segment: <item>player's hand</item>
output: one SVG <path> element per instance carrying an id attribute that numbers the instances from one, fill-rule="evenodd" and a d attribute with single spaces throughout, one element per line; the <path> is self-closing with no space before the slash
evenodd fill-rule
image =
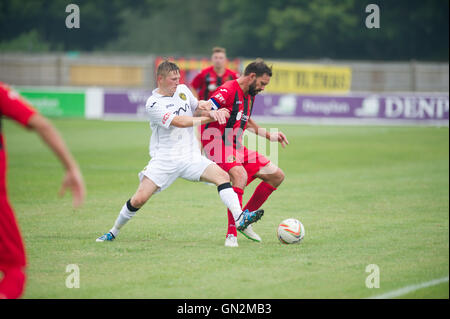
<path id="1" fill-rule="evenodd" d="M 200 100 L 198 101 L 198 105 L 197 107 L 198 109 L 208 111 L 212 109 L 212 106 L 210 101 Z"/>
<path id="2" fill-rule="evenodd" d="M 77 166 L 76 168 L 70 169 L 66 171 L 59 194 L 62 197 L 68 188 L 71 190 L 73 199 L 73 207 L 76 208 L 80 207 L 83 204 L 86 192 L 84 182 L 80 171 Z"/>
<path id="3" fill-rule="evenodd" d="M 229 118 L 230 116 L 230 112 L 229 110 L 225 108 L 222 108 L 216 111 L 222 114 L 220 115 L 223 115 L 225 118 L 225 120 Z"/>
<path id="4" fill-rule="evenodd" d="M 219 125 L 222 125 L 226 123 L 230 115 L 228 110 L 226 109 L 221 109 L 216 111 L 214 110 L 210 111 L 210 117 L 219 123 Z"/>
<path id="5" fill-rule="evenodd" d="M 289 144 L 289 143 L 284 133 L 280 132 L 272 132 L 274 133 L 270 133 L 270 141 L 276 141 L 280 143 L 281 143 L 282 147 L 285 148 L 285 146 Z"/>
<path id="6" fill-rule="evenodd" d="M 217 113 L 218 120 L 217 120 L 220 125 L 226 124 L 227 120 L 230 116 L 230 113 L 228 109 L 223 108 L 216 111 Z"/>

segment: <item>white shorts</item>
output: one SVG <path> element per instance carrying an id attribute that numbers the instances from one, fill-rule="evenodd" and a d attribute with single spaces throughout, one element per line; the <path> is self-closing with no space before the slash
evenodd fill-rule
<path id="1" fill-rule="evenodd" d="M 159 188 L 155 193 L 159 192 L 167 188 L 179 177 L 191 181 L 200 181 L 201 176 L 205 170 L 209 165 L 215 163 L 203 156 L 199 155 L 200 156 L 189 157 L 184 160 L 178 160 L 171 159 L 171 160 L 152 158 L 147 165 L 138 175 L 140 182 L 146 176 L 156 184 Z"/>

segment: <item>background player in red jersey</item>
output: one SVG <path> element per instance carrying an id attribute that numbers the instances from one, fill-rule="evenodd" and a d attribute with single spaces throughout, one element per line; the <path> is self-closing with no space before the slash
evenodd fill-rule
<path id="1" fill-rule="evenodd" d="M 226 49 L 219 47 L 214 47 L 212 50 L 212 54 L 211 58 L 212 66 L 206 68 L 201 71 L 192 81 L 190 85 L 192 91 L 196 98 L 202 100 L 208 100 L 216 89 L 227 81 L 234 80 L 238 78 L 238 74 L 234 71 L 226 68 L 227 59 L 226 54 Z"/>
<path id="2" fill-rule="evenodd" d="M 212 50 L 211 60 L 212 66 L 203 69 L 192 81 L 190 85 L 191 90 L 196 98 L 200 100 L 208 100 L 218 87 L 228 81 L 237 79 L 239 74 L 230 69 L 226 68 L 227 62 L 226 49 L 221 47 L 214 47 Z M 198 128 L 198 133 L 200 137 L 203 133 L 205 125 L 200 125 Z"/>
<path id="3" fill-rule="evenodd" d="M 25 102 L 19 95 L 4 84 L 0 82 L 0 122 L 3 116 L 4 116 L 12 119 L 24 126 L 37 132 L 45 143 L 53 150 L 63 165 L 66 171 L 60 192 L 61 197 L 67 188 L 71 189 L 73 196 L 73 203 L 74 207 L 78 207 L 83 203 L 85 195 L 85 188 L 82 176 L 77 164 L 71 155 L 64 142 L 56 130 L 51 123 Z M 5 298 L 12 299 L 19 298 L 23 292 L 26 278 L 25 273 L 26 259 L 23 241 L 12 209 L 7 196 L 6 183 L 6 177 L 7 159 L 4 140 L 1 130 L 1 121 L 0 124 L 0 272 L 4 273 L 0 283 L 0 300 Z"/>
<path id="4" fill-rule="evenodd" d="M 281 132 L 269 132 L 260 126 L 250 118 L 252 112 L 255 96 L 262 91 L 269 84 L 272 73 L 271 69 L 263 60 L 259 59 L 249 64 L 245 69 L 244 74 L 236 80 L 229 81 L 218 88 L 211 97 L 208 104 L 212 109 L 227 108 L 230 112 L 230 116 L 225 125 L 214 123 L 207 124 L 201 137 L 202 145 L 207 156 L 214 161 L 223 169 L 229 173 L 234 189 L 242 203 L 242 197 L 246 186 L 256 178 L 262 179 L 244 209 L 254 210 L 260 208 L 274 190 L 284 181 L 284 172 L 264 156 L 255 151 L 247 149 L 242 142 L 243 132 L 247 129 L 271 141 L 279 141 L 284 148 L 288 143 L 286 136 Z M 241 232 L 248 238 L 258 242 L 262 239 L 253 230 L 251 225 Z M 228 211 L 228 226 L 227 237 L 237 235 L 231 214 Z M 199 110 L 197 114 L 201 115 L 203 111 Z"/>

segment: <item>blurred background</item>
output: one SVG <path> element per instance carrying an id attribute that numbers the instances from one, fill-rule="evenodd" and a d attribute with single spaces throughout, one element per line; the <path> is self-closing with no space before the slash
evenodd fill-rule
<path id="1" fill-rule="evenodd" d="M 178 63 L 182 70 L 182 81 L 188 84 L 203 67 L 209 66 L 212 46 L 226 47 L 229 62 L 228 67 L 241 72 L 248 62 L 258 57 L 263 58 L 273 66 L 274 75 L 266 91 L 256 99 L 254 115 L 263 119 L 317 123 L 393 123 L 448 125 L 449 55 L 449 0 L 412 1 L 308 0 L 220 0 L 216 1 L 198 0 L 135 1 L 125 0 L 70 1 L 58 0 L 1 0 L 0 5 L 0 80 L 13 86 L 44 114 L 53 117 L 143 119 L 145 102 L 155 85 L 155 69 L 161 58 L 169 57 Z M 73 12 L 66 9 L 71 2 L 79 7 L 79 27 L 67 28 L 66 21 Z M 367 9 L 369 4 L 376 4 L 379 10 L 375 12 Z"/>

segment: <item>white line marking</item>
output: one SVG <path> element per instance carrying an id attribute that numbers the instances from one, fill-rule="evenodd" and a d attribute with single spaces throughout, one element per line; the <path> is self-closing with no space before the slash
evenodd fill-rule
<path id="1" fill-rule="evenodd" d="M 436 285 L 449 281 L 449 276 L 433 280 L 419 284 L 407 286 L 402 288 L 385 293 L 380 295 L 367 298 L 368 299 L 388 299 L 398 297 L 412 292 L 417 290 Z"/>

